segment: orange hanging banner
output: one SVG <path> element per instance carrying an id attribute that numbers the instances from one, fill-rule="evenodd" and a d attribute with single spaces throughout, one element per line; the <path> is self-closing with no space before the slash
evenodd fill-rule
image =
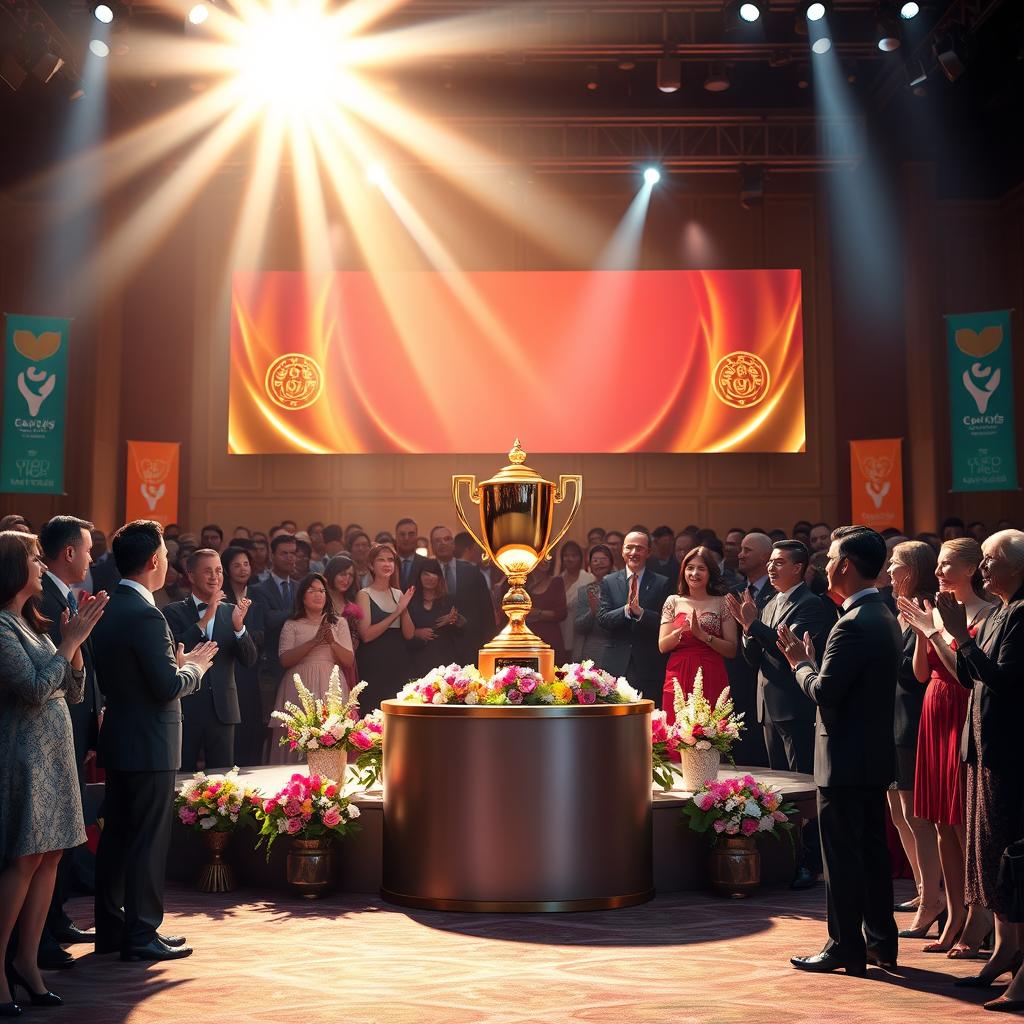
<path id="1" fill-rule="evenodd" d="M 880 531 L 890 528 L 903 529 L 904 521 L 902 466 L 902 438 L 851 441 L 851 490 L 852 522 Z"/>
<path id="2" fill-rule="evenodd" d="M 180 445 L 175 442 L 128 441 L 126 484 L 126 522 L 142 519 L 154 520 L 165 526 L 176 521 L 178 516 L 179 457 Z"/>

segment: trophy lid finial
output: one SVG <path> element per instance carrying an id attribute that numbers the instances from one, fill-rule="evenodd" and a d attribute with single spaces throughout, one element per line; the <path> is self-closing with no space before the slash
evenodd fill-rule
<path id="1" fill-rule="evenodd" d="M 522 449 L 518 436 L 514 442 L 513 448 L 509 453 L 509 460 L 512 465 L 518 465 L 524 463 L 526 458 L 526 452 Z"/>

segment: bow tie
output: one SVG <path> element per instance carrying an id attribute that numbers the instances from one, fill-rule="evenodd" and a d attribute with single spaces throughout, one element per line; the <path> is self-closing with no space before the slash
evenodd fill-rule
<path id="1" fill-rule="evenodd" d="M 208 609 L 209 605 L 206 603 L 197 603 L 197 609 L 200 614 L 204 613 Z"/>

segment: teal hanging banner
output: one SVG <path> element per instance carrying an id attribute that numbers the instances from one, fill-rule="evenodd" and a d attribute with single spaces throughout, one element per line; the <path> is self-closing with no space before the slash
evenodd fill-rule
<path id="1" fill-rule="evenodd" d="M 2 419 L 2 450 L 0 454 L 0 491 L 8 493 L 64 493 L 65 408 L 67 391 L 69 319 L 7 314 Z"/>
<path id="2" fill-rule="evenodd" d="M 947 316 L 952 456 L 952 491 L 988 491 L 1013 490 L 1018 488 L 1015 441 L 1010 310 Z"/>

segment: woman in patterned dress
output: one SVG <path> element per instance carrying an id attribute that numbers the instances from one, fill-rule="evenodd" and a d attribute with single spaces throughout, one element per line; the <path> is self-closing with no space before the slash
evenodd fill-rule
<path id="1" fill-rule="evenodd" d="M 735 656 L 737 645 L 737 626 L 726 606 L 726 588 L 715 556 L 708 548 L 702 546 L 689 550 L 683 558 L 679 576 L 677 594 L 668 597 L 663 607 L 658 648 L 669 655 L 662 703 L 670 723 L 674 721 L 674 682 L 678 679 L 685 694 L 691 693 L 697 669 L 703 669 L 703 694 L 713 706 L 722 692 L 729 686 L 725 660 Z"/>
<path id="2" fill-rule="evenodd" d="M 38 611 L 44 567 L 34 535 L 11 531 L 0 532 L 0 794 L 0 963 L 11 964 L 0 978 L 0 1012 L 12 1017 L 18 1013 L 14 999 L 14 982 L 29 991 L 34 1005 L 60 1005 L 60 998 L 48 992 L 37 967 L 39 941 L 52 894 L 57 867 L 63 851 L 86 841 L 67 701 L 80 702 L 84 694 L 84 665 L 80 649 L 108 603 L 106 594 L 82 598 L 77 615 L 61 620 L 62 641 L 56 649 L 47 633 L 50 624 Z M 19 925 L 18 946 L 11 961 L 7 949 L 15 923 Z"/>

